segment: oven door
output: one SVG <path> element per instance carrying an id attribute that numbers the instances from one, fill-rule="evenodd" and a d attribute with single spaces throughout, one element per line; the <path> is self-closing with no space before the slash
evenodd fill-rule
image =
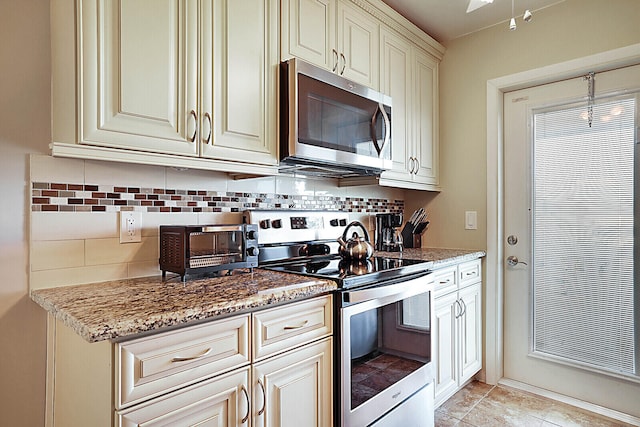
<path id="1" fill-rule="evenodd" d="M 339 312 L 340 332 L 339 357 L 341 392 L 341 412 L 340 426 L 365 426 L 377 421 L 381 425 L 386 425 L 379 420 L 392 411 L 396 414 L 402 413 L 404 407 L 412 412 L 410 419 L 415 420 L 415 426 L 433 426 L 433 404 L 424 403 L 419 411 L 407 403 L 414 394 L 421 392 L 421 396 L 427 394 L 433 402 L 433 395 L 422 390 L 433 382 L 433 372 L 431 362 L 431 330 L 433 281 L 429 274 L 421 274 L 409 278 L 390 281 L 362 289 L 341 291 Z"/>

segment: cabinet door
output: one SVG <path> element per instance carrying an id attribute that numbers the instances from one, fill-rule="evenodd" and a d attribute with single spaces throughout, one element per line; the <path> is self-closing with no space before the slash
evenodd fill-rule
<path id="1" fill-rule="evenodd" d="M 197 155 L 197 146 L 193 139 L 197 117 L 189 111 L 197 111 L 197 2 L 182 0 L 144 0 L 120 2 L 83 0 L 80 4 L 80 19 L 78 28 L 81 45 L 78 59 L 81 76 L 79 119 L 79 137 L 81 143 L 166 153 Z"/>
<path id="2" fill-rule="evenodd" d="M 337 72 L 345 78 L 362 84 L 374 89 L 378 89 L 379 61 L 380 44 L 379 39 L 379 22 L 372 16 L 348 2 L 338 1 L 338 49 L 339 59 Z"/>
<path id="3" fill-rule="evenodd" d="M 300 426 L 313 427 L 332 427 L 332 422 L 333 394 L 332 375 L 332 339 L 328 338 L 254 365 L 253 378 L 253 427 L 296 427 Z"/>
<path id="4" fill-rule="evenodd" d="M 438 95 L 437 62 L 421 49 L 414 49 L 413 62 L 413 84 L 414 92 L 412 117 L 413 125 L 412 137 L 414 155 L 417 160 L 416 171 L 413 176 L 415 180 L 425 184 L 438 184 L 438 130 L 437 123 Z"/>
<path id="5" fill-rule="evenodd" d="M 116 426 L 121 427 L 146 426 L 144 427 L 165 426 L 185 427 L 192 426 L 217 426 L 221 427 L 246 425 L 249 414 L 249 398 L 248 391 L 249 367 L 233 372 L 178 391 L 143 404 L 137 405 L 131 410 L 116 412 Z"/>
<path id="6" fill-rule="evenodd" d="M 392 97 L 392 158 L 393 162 L 392 169 L 383 173 L 382 178 L 397 180 L 412 180 L 409 171 L 409 157 L 413 155 L 410 150 L 410 129 L 411 93 L 413 89 L 411 85 L 411 46 L 408 41 L 389 29 L 381 28 L 381 81 L 380 88 L 383 93 Z"/>
<path id="7" fill-rule="evenodd" d="M 338 56 L 335 46 L 335 21 L 336 0 L 282 0 L 281 37 L 281 55 L 283 61 L 292 57 L 298 57 L 323 68 L 334 71 L 338 65 Z"/>
<path id="8" fill-rule="evenodd" d="M 460 300 L 463 307 L 463 314 L 459 320 L 460 349 L 459 353 L 460 361 L 460 384 L 469 379 L 482 368 L 482 337 L 481 318 L 482 314 L 481 295 L 481 284 L 477 283 L 460 290 L 459 295 Z"/>
<path id="9" fill-rule="evenodd" d="M 209 0 L 205 2 L 202 63 L 201 72 L 202 89 L 200 114 L 202 122 L 200 136 L 202 147 L 201 155 L 205 157 L 261 164 L 277 164 L 276 117 L 276 75 L 278 62 L 277 47 L 277 28 L 278 2 L 274 0 L 247 0 L 239 1 L 227 0 L 215 1 Z"/>
<path id="10" fill-rule="evenodd" d="M 458 383 L 457 375 L 456 352 L 456 330 L 457 316 L 460 311 L 457 304 L 457 291 L 449 294 L 439 297 L 434 300 L 434 311 L 435 323 L 431 333 L 433 333 L 432 342 L 434 346 L 435 368 L 435 403 L 438 405 L 456 391 Z"/>

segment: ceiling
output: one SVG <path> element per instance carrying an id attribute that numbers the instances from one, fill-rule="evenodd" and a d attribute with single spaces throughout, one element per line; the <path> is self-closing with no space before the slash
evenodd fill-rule
<path id="1" fill-rule="evenodd" d="M 466 12 L 470 0 L 382 0 L 387 4 L 404 16 L 439 42 L 445 42 L 480 30 L 501 23 L 506 27 L 511 16 L 512 1 L 508 0 L 496 0 L 467 14 Z M 565 1 L 563 0 L 515 0 L 514 12 L 517 19 L 521 17 L 526 9 L 530 9 L 534 16 L 531 22 L 535 22 L 535 11 Z M 519 19 L 517 25 L 530 25 Z"/>

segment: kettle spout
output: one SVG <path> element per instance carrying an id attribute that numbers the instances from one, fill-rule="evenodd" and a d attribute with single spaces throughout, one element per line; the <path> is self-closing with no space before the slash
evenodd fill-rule
<path id="1" fill-rule="evenodd" d="M 339 236 L 337 239 L 337 241 L 340 245 L 341 250 L 342 249 L 346 249 L 347 247 L 347 245 L 345 241 L 342 237 L 343 236 Z"/>

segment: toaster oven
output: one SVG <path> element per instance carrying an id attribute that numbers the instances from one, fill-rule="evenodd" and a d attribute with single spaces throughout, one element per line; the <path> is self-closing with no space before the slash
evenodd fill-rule
<path id="1" fill-rule="evenodd" d="M 226 271 L 230 274 L 233 269 L 240 268 L 253 268 L 258 266 L 258 227 L 254 224 L 235 224 L 231 225 L 160 225 L 160 255 L 159 262 L 164 280 L 168 271 L 180 275 L 183 281 L 190 275 L 202 275 Z"/>

